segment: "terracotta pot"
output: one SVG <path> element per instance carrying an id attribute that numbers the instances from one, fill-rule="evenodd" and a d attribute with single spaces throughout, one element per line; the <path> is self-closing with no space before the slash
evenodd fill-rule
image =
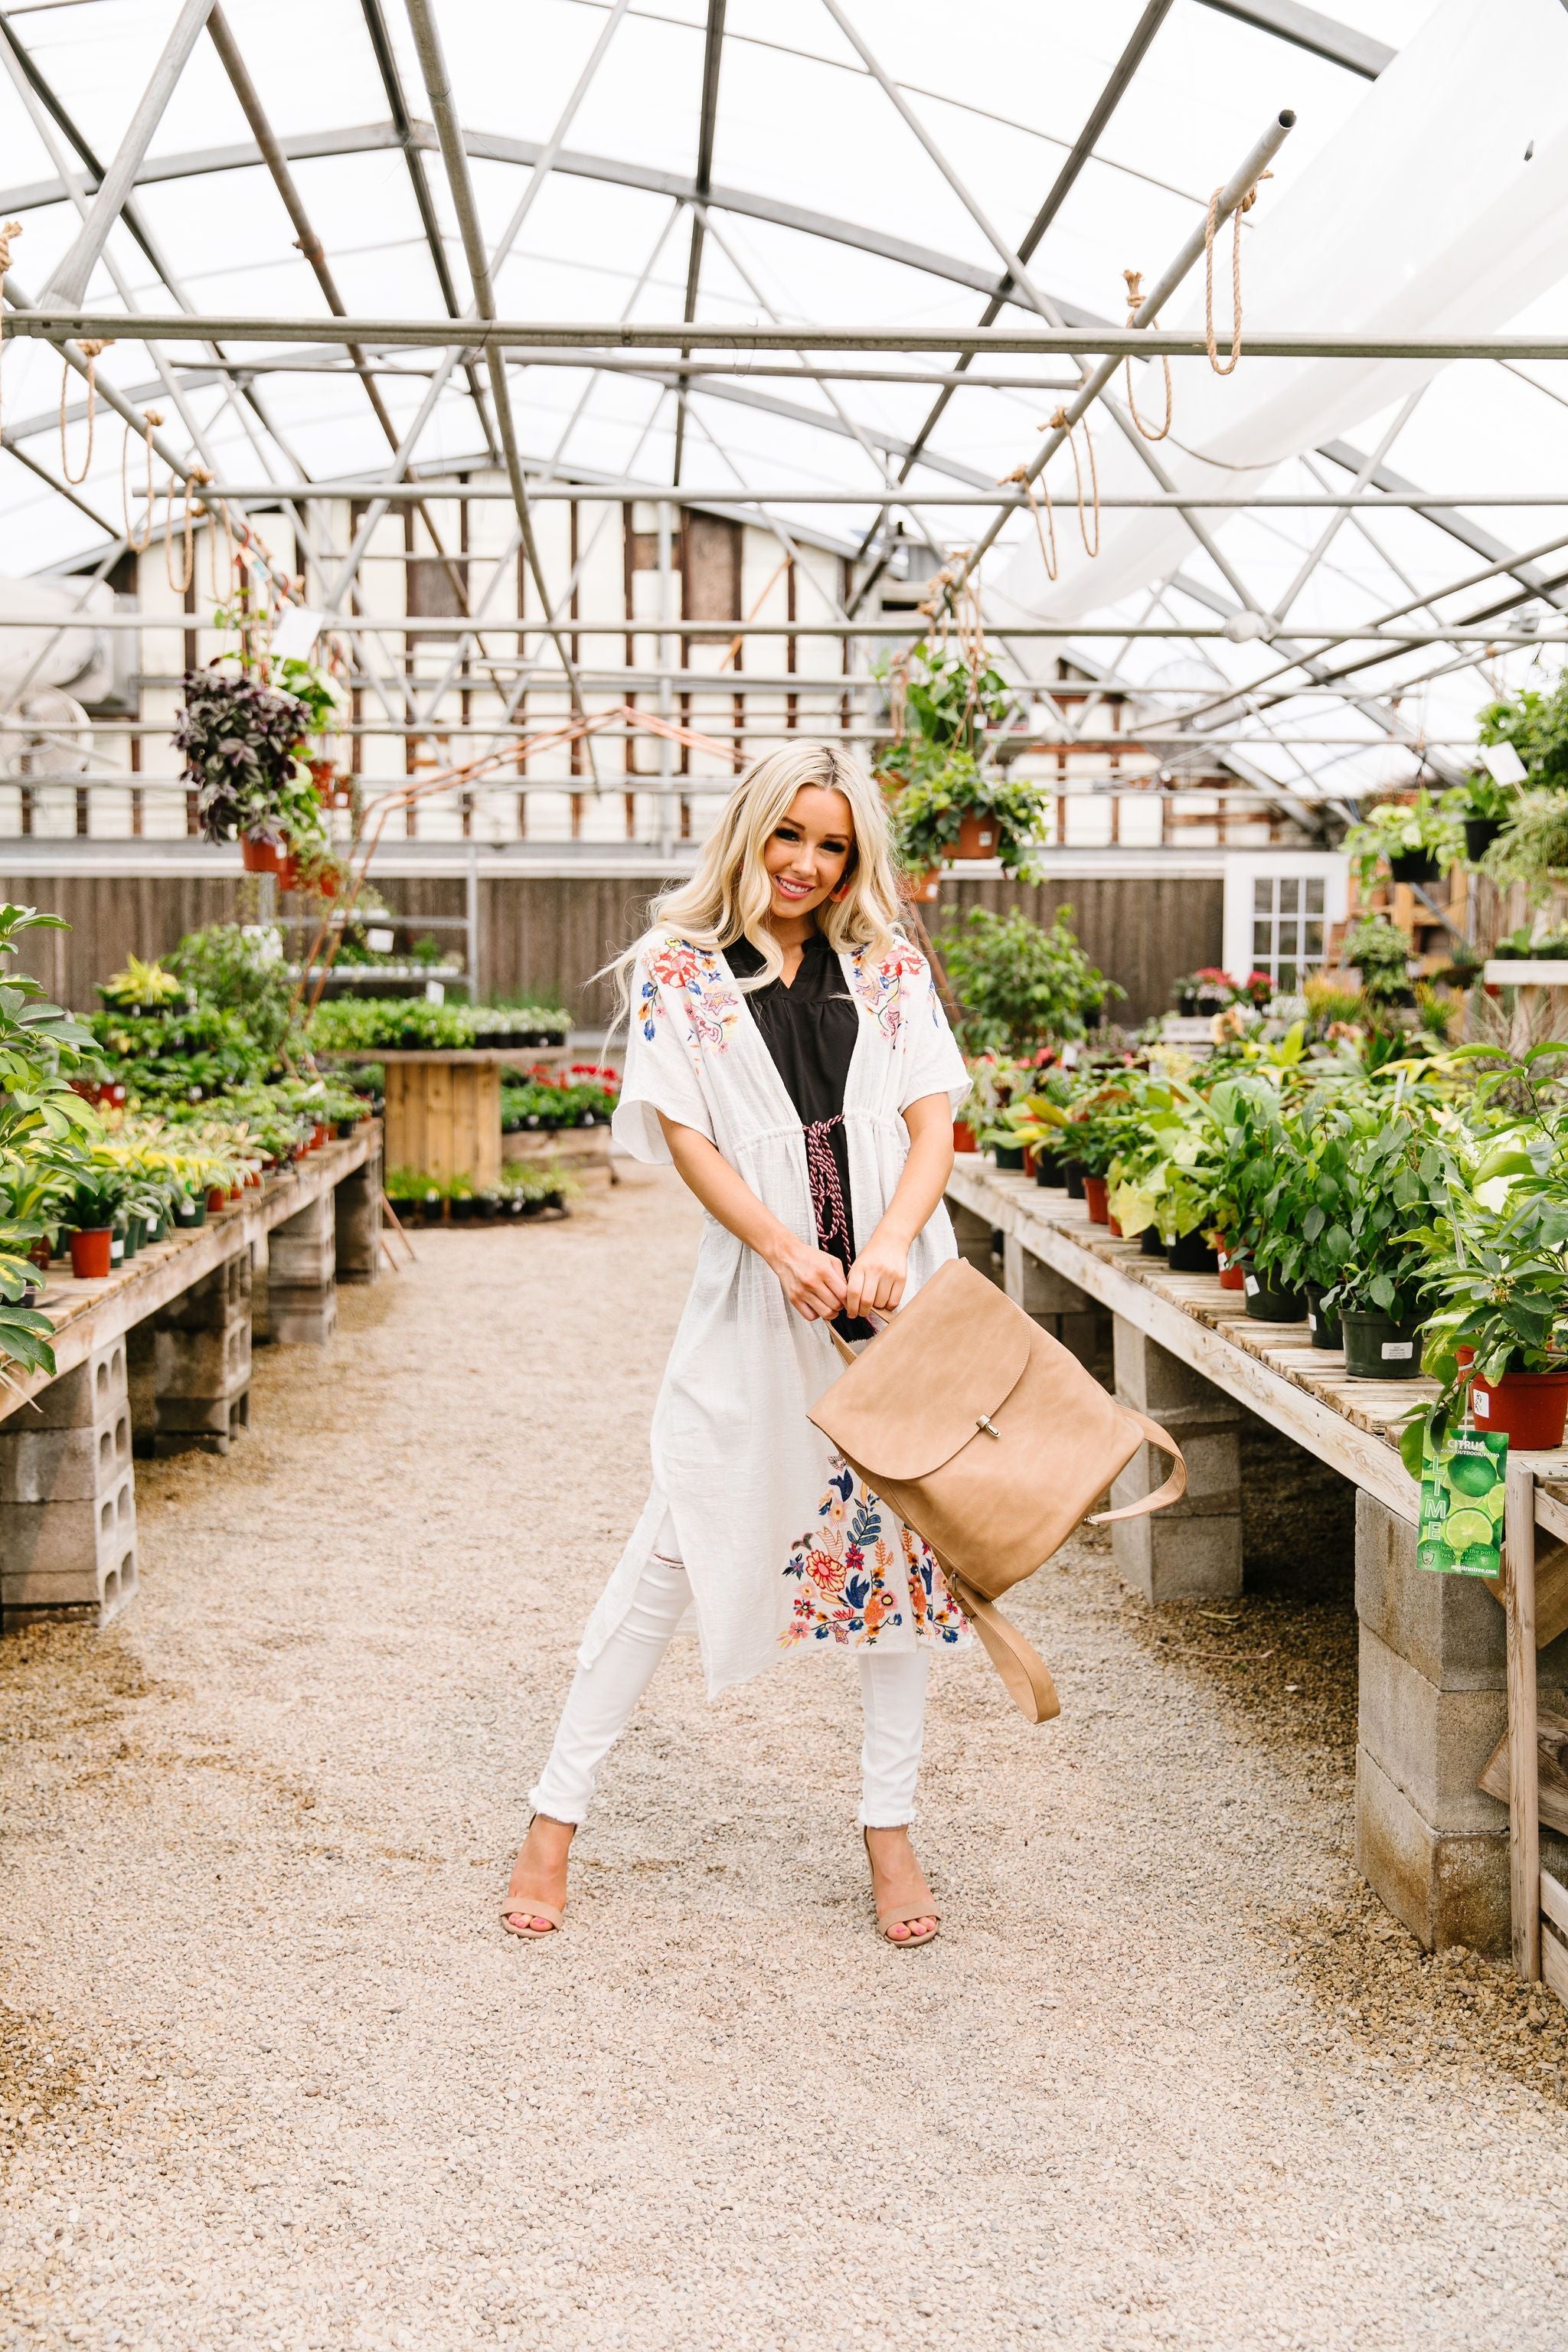
<path id="1" fill-rule="evenodd" d="M 942 876 L 940 867 L 918 875 L 910 874 L 904 877 L 903 893 L 909 900 L 922 903 L 935 902 L 940 894 Z"/>
<path id="2" fill-rule="evenodd" d="M 1115 1215 L 1108 1213 L 1107 1222 L 1109 1231 L 1111 1236 L 1117 1238 L 1124 1238 L 1123 1231 L 1119 1221 Z"/>
<path id="3" fill-rule="evenodd" d="M 1108 1226 L 1110 1220 L 1108 1200 L 1107 1180 L 1103 1177 L 1086 1173 L 1083 1179 L 1084 1197 L 1088 1205 L 1089 1222 Z"/>
<path id="4" fill-rule="evenodd" d="M 1529 1451 L 1549 1451 L 1563 1445 L 1568 1417 L 1568 1369 L 1560 1371 L 1505 1373 L 1490 1384 L 1476 1377 L 1470 1383 L 1471 1409 L 1478 1426 L 1507 1435 L 1512 1447 Z M 1458 1357 L 1462 1366 L 1473 1360 L 1472 1350 L 1460 1350 Z"/>
<path id="5" fill-rule="evenodd" d="M 73 1275 L 79 1279 L 105 1278 L 111 1271 L 113 1237 L 111 1229 L 105 1227 L 76 1231 L 70 1235 L 69 1247 Z"/>
<path id="6" fill-rule="evenodd" d="M 243 867 L 246 872 L 279 874 L 282 862 L 282 854 L 276 845 L 265 840 L 243 835 L 241 842 Z"/>
<path id="7" fill-rule="evenodd" d="M 238 1184 L 229 1188 L 226 1194 L 227 1201 L 231 1203 L 238 1201 L 241 1197 L 242 1189 Z"/>
<path id="8" fill-rule="evenodd" d="M 300 887 L 298 863 L 293 855 L 280 853 L 277 868 L 279 887 L 281 891 L 295 891 Z"/>
<path id="9" fill-rule="evenodd" d="M 46 1274 L 50 1266 L 52 1254 L 47 1235 L 41 1235 L 33 1242 L 27 1253 L 28 1261 Z"/>
<path id="10" fill-rule="evenodd" d="M 973 1154 L 977 1150 L 977 1143 L 971 1126 L 964 1120 L 954 1120 L 952 1129 L 953 1149 L 955 1152 Z"/>
<path id="11" fill-rule="evenodd" d="M 989 860 L 997 855 L 1000 834 L 996 820 L 990 813 L 967 812 L 961 819 L 957 842 L 951 855 L 956 861 Z"/>
<path id="12" fill-rule="evenodd" d="M 209 1188 L 206 1194 L 206 1207 L 209 1213 L 221 1210 L 225 1206 L 227 1197 L 226 1190 L 220 1186 Z"/>
<path id="13" fill-rule="evenodd" d="M 1218 1265 L 1218 1277 L 1221 1287 L 1232 1291 L 1245 1291 L 1246 1284 L 1245 1262 L 1238 1256 L 1233 1258 L 1227 1251 L 1222 1239 L 1216 1236 L 1215 1244 Z"/>

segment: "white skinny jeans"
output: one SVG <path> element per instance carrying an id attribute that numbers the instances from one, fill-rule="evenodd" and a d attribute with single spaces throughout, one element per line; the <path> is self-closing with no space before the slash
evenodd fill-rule
<path id="1" fill-rule="evenodd" d="M 534 1811 L 564 1823 L 582 1823 L 595 1790 L 599 1768 L 624 1729 L 660 1662 L 690 1601 L 689 1578 L 675 1552 L 674 1528 L 668 1517 L 625 1618 L 591 1665 L 577 1669 L 546 1765 L 529 1798 Z M 923 1649 L 896 1653 L 861 1650 L 858 1660 L 864 1718 L 860 1824 L 868 1827 L 895 1827 L 911 1823 L 922 1742 L 928 1655 Z"/>

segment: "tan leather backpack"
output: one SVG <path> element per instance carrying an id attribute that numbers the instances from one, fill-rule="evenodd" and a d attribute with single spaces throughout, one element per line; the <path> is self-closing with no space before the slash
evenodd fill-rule
<path id="1" fill-rule="evenodd" d="M 1060 1712 L 1054 1684 L 1039 1654 L 991 1604 L 1047 1561 L 1146 1440 L 1172 1456 L 1173 1467 L 1163 1486 L 1131 1507 L 1093 1515 L 1090 1525 L 1145 1514 L 1178 1499 L 1185 1490 L 1186 1468 L 1178 1446 L 1162 1427 L 1111 1397 L 1078 1360 L 968 1263 L 947 1262 L 858 1354 L 831 1334 L 847 1366 L 808 1416 L 870 1488 L 926 1540 L 1016 1705 L 1030 1720 L 1043 1723 Z"/>

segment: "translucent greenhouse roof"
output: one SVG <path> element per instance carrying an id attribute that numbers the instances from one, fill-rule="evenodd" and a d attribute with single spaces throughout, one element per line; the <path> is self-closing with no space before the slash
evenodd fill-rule
<path id="1" fill-rule="evenodd" d="M 922 0 L 33 0 L 0 12 L 3 212 L 18 221 L 5 308 L 75 314 L 113 343 L 95 362 L 102 397 L 86 478 L 82 375 L 61 376 L 63 330 L 5 342 L 1 496 L 7 574 L 75 572 L 112 557 L 124 527 L 125 414 L 161 413 L 160 451 L 205 467 L 238 512 L 285 491 L 498 468 L 498 415 L 484 354 L 391 332 L 471 313 L 475 236 L 489 258 L 491 318 L 558 327 L 563 340 L 506 352 L 506 394 L 527 478 L 647 488 L 766 515 L 854 553 L 912 543 L 919 571 L 1001 529 L 979 574 L 988 620 L 1018 671 L 1048 677 L 1062 652 L 1230 747 L 1239 771 L 1313 801 L 1465 766 L 1478 704 L 1559 658 L 1568 591 L 1568 357 L 1563 204 L 1568 194 L 1568 15 L 1560 0 L 1349 0 L 1333 17 L 1287 0 L 998 0 L 962 12 Z M 1043 425 L 1095 364 L 1080 351 L 961 347 L 976 328 L 1125 327 L 1129 268 L 1150 288 L 1184 247 L 1197 254 L 1158 322 L 1190 336 L 1205 328 L 1203 230 L 1210 200 L 1268 136 L 1278 145 L 1241 233 L 1242 357 L 1226 376 L 1200 352 L 1172 359 L 1170 431 L 1160 362 L 1119 370 L 1047 466 L 1057 553 L 1027 507 L 998 507 L 996 485 L 1040 455 Z M 803 348 L 730 349 L 621 349 L 611 329 L 688 320 L 699 330 L 797 329 Z M 1231 349 L 1232 227 L 1214 239 L 1215 358 Z M 476 214 L 467 225 L 439 118 L 446 75 Z M 1342 335 L 1355 351 L 1269 357 L 1248 343 Z M 310 233 L 360 340 L 334 342 Z M 1089 430 L 1102 511 L 1079 522 L 1075 488 Z M 1447 338 L 1437 353 L 1387 356 L 1375 346 Z M 137 310 L 164 323 L 156 338 L 128 331 Z"/>

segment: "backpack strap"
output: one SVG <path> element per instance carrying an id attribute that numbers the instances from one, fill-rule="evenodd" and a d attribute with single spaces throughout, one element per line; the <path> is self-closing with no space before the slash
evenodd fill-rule
<path id="1" fill-rule="evenodd" d="M 1060 1714 L 1059 1700 L 1050 1673 L 1037 1651 L 992 1602 L 975 1591 L 940 1554 L 936 1555 L 945 1581 L 997 1670 L 1012 1701 L 1029 1722 L 1041 1725 Z"/>
<path id="2" fill-rule="evenodd" d="M 1085 1524 L 1098 1526 L 1139 1516 L 1142 1516 L 1179 1500 L 1185 1494 L 1187 1480 L 1186 1465 L 1179 1446 L 1163 1428 L 1133 1408 L 1122 1406 L 1131 1420 L 1137 1424 L 1144 1439 L 1172 1457 L 1173 1467 L 1161 1487 L 1131 1505 L 1091 1515 Z"/>

